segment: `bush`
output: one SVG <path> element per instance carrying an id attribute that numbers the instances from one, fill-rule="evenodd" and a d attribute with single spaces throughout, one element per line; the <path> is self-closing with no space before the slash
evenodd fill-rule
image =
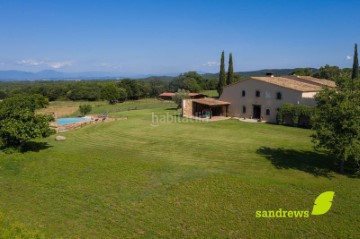
<path id="1" fill-rule="evenodd" d="M 277 113 L 277 122 L 278 124 L 294 126 L 299 127 L 311 128 L 312 124 L 312 118 L 314 114 L 314 107 L 303 105 L 299 105 L 289 104 L 287 103 L 282 105 L 279 109 Z"/>
<path id="2" fill-rule="evenodd" d="M 92 109 L 91 105 L 87 104 L 83 104 L 85 105 L 81 105 L 79 106 L 79 110 L 82 116 L 84 116 L 89 113 L 90 113 Z"/>
<path id="3" fill-rule="evenodd" d="M 183 90 L 184 89 L 179 89 L 175 94 L 174 96 L 173 94 L 172 100 L 178 105 L 177 108 L 180 109 L 182 105 L 182 101 L 185 99 L 189 98 L 188 93 L 189 95 L 189 91 Z"/>

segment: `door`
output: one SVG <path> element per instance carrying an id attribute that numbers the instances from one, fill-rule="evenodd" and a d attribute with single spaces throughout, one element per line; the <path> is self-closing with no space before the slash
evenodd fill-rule
<path id="1" fill-rule="evenodd" d="M 260 119 L 261 117 L 261 105 L 253 105 L 253 118 L 256 119 Z"/>

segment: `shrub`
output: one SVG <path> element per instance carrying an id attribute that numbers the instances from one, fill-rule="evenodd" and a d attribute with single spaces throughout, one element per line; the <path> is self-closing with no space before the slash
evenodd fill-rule
<path id="1" fill-rule="evenodd" d="M 179 89 L 178 92 L 177 92 L 173 95 L 172 100 L 177 104 L 177 108 L 180 109 L 182 105 L 182 101 L 185 99 L 189 98 L 188 93 L 189 95 L 189 91 L 183 90 L 184 89 Z"/>
<path id="2" fill-rule="evenodd" d="M 80 114 L 83 116 L 91 112 L 92 108 L 91 105 L 87 104 L 83 104 L 85 105 L 80 105 L 79 108 Z"/>
<path id="3" fill-rule="evenodd" d="M 312 124 L 312 118 L 314 114 L 314 107 L 303 105 L 296 105 L 287 103 L 282 105 L 279 109 L 277 113 L 277 123 L 279 124 L 300 127 L 310 128 Z"/>

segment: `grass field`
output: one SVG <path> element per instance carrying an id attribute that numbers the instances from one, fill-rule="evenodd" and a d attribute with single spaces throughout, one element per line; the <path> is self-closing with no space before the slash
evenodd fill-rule
<path id="1" fill-rule="evenodd" d="M 199 92 L 206 95 L 209 97 L 218 97 L 219 96 L 217 91 L 215 90 L 206 90 Z"/>
<path id="2" fill-rule="evenodd" d="M 330 157 L 313 151 L 309 130 L 265 124 L 244 123 L 234 120 L 213 122 L 181 121 L 171 103 L 153 101 L 152 107 L 139 110 L 124 111 L 127 107 L 140 109 L 144 102 L 134 102 L 116 106 L 99 105 L 93 112 L 101 112 L 107 109 L 114 116 L 128 116 L 128 120 L 93 125 L 61 134 L 68 138 L 63 142 L 54 142 L 55 136 L 39 141 L 47 143 L 35 145 L 32 152 L 8 154 L 0 151 L 0 210 L 10 222 L 22 222 L 28 229 L 40 231 L 49 238 L 203 238 L 207 237 L 222 238 L 359 238 L 360 212 L 360 180 L 335 173 Z M 291 218 L 268 219 L 255 217 L 255 210 L 311 210 L 316 196 L 331 189 L 336 193 L 332 209 L 325 215 L 299 219 Z M 159 119 L 158 124 L 152 119 Z"/>
<path id="3" fill-rule="evenodd" d="M 59 118 L 60 117 L 79 116 L 80 114 L 78 110 L 80 105 L 87 104 L 92 105 L 92 110 L 90 114 L 101 114 L 119 112 L 134 110 L 145 109 L 163 108 L 170 107 L 176 107 L 171 101 L 162 101 L 155 99 L 143 99 L 135 101 L 126 101 L 126 102 L 113 105 L 108 104 L 106 101 L 96 101 L 92 102 L 86 101 L 79 101 L 75 102 L 71 101 L 60 101 L 50 102 L 50 104 L 47 108 L 41 109 L 37 112 L 42 113 L 56 112 Z"/>

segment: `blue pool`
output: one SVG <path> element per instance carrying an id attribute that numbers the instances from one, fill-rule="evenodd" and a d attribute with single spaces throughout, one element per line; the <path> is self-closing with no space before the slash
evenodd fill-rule
<path id="1" fill-rule="evenodd" d="M 91 118 L 85 117 L 78 117 L 76 118 L 61 118 L 57 119 L 57 123 L 60 125 L 66 124 L 70 124 L 80 122 L 91 121 Z"/>

